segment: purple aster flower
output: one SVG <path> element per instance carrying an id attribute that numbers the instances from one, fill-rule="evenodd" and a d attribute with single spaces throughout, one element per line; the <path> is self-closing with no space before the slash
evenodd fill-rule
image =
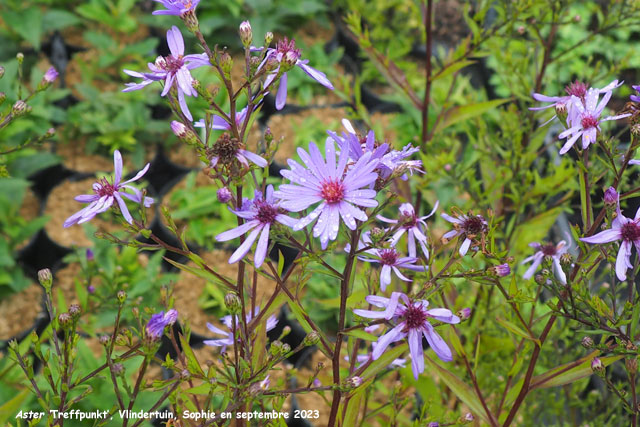
<path id="1" fill-rule="evenodd" d="M 464 256 L 467 252 L 477 235 L 485 233 L 487 230 L 487 221 L 480 215 L 469 215 L 454 213 L 455 216 L 451 216 L 443 212 L 441 215 L 446 221 L 453 223 L 454 229 L 444 234 L 442 238 L 444 242 L 448 241 L 457 236 L 461 236 L 465 238 L 459 250 L 460 256 Z"/>
<path id="2" fill-rule="evenodd" d="M 499 277 L 503 277 L 507 276 L 511 273 L 510 266 L 506 263 L 491 267 L 490 269 L 495 275 Z"/>
<path id="3" fill-rule="evenodd" d="M 606 205 L 617 205 L 619 198 L 619 194 L 614 187 L 609 187 L 604 193 L 603 200 Z"/>
<path id="4" fill-rule="evenodd" d="M 570 102 L 573 96 L 577 97 L 584 105 L 588 89 L 586 84 L 580 81 L 576 81 L 565 87 L 566 96 L 547 96 L 542 94 L 536 93 L 532 95 L 535 100 L 550 103 L 549 105 L 538 107 L 530 107 L 529 110 L 535 111 L 555 107 L 553 108 L 563 107 L 567 109 L 567 113 L 571 113 L 574 104 Z M 624 83 L 617 80 L 614 80 L 602 89 L 591 88 L 599 93 L 610 92 Z M 544 126 L 556 117 L 555 115 L 541 126 Z"/>
<path id="5" fill-rule="evenodd" d="M 396 325 L 389 331 L 378 339 L 377 344 L 372 353 L 373 360 L 377 360 L 391 343 L 401 340 L 407 337 L 412 361 L 412 368 L 415 378 L 424 371 L 424 360 L 422 342 L 423 335 L 438 357 L 444 361 L 453 361 L 451 350 L 429 322 L 429 318 L 442 322 L 452 324 L 460 323 L 460 319 L 449 310 L 444 308 L 428 309 L 429 302 L 425 300 L 411 301 L 405 294 L 398 292 L 393 292 L 390 298 L 372 295 L 366 296 L 366 301 L 377 307 L 384 308 L 384 311 L 377 311 L 357 309 L 353 313 L 364 318 L 393 320 Z"/>
<path id="6" fill-rule="evenodd" d="M 379 163 L 376 171 L 382 179 L 386 179 L 396 176 L 401 176 L 402 180 L 407 180 L 406 171 L 411 174 L 415 171 L 422 173 L 422 162 L 418 160 L 404 160 L 420 150 L 410 144 L 406 145 L 402 150 L 390 150 L 390 146 L 386 143 L 381 143 L 376 140 L 373 130 L 370 130 L 364 138 L 357 134 L 349 120 L 343 119 L 342 123 L 346 131 L 340 136 L 331 131 L 327 131 L 331 138 L 338 143 L 339 146 L 349 150 L 349 156 L 353 162 L 357 161 L 367 152 L 371 153 L 371 159 L 378 159 Z"/>
<path id="7" fill-rule="evenodd" d="M 162 4 L 166 9 L 157 10 L 151 13 L 154 15 L 169 15 L 182 16 L 188 12 L 193 12 L 198 4 L 199 4 L 200 0 L 152 0 Z"/>
<path id="8" fill-rule="evenodd" d="M 630 100 L 634 102 L 640 102 L 640 96 L 632 94 L 631 96 L 630 94 Z M 632 88 L 640 95 L 640 85 L 632 85 Z"/>
<path id="9" fill-rule="evenodd" d="M 527 270 L 523 276 L 524 279 L 530 279 L 538 268 L 545 257 L 550 257 L 553 261 L 553 269 L 556 276 L 561 283 L 566 285 L 567 283 L 566 275 L 563 270 L 560 263 L 561 256 L 566 253 L 569 247 L 566 242 L 563 240 L 556 245 L 549 243 L 542 245 L 536 242 L 530 243 L 529 246 L 536 249 L 537 251 L 533 256 L 528 257 L 520 263 L 523 264 L 533 261 L 531 265 Z"/>
<path id="10" fill-rule="evenodd" d="M 621 119 L 632 115 L 628 113 L 614 116 L 610 116 L 600 119 L 600 116 L 612 95 L 611 91 L 605 92 L 604 97 L 598 102 L 599 97 L 601 90 L 591 88 L 587 92 L 584 102 L 573 95 L 569 102 L 572 106 L 569 112 L 568 119 L 568 124 L 570 127 L 559 135 L 560 140 L 567 138 L 567 141 L 559 152 L 561 155 L 567 152 L 574 144 L 579 137 L 582 137 L 582 148 L 585 149 L 591 144 L 596 143 L 597 134 L 600 129 L 600 123 L 605 121 Z"/>
<path id="11" fill-rule="evenodd" d="M 249 202 L 246 198 L 240 210 L 230 210 L 236 215 L 246 220 L 244 224 L 220 234 L 215 238 L 219 241 L 227 241 L 238 237 L 250 231 L 248 236 L 232 255 L 229 260 L 230 264 L 237 262 L 244 257 L 260 234 L 257 245 L 254 259 L 255 267 L 259 268 L 262 264 L 266 256 L 269 243 L 269 233 L 271 225 L 276 221 L 289 227 L 293 227 L 298 221 L 281 213 L 279 203 L 275 202 L 273 195 L 273 186 L 269 185 L 266 189 L 266 196 L 264 199 L 261 194 L 256 192 L 255 198 Z"/>
<path id="12" fill-rule="evenodd" d="M 234 344 L 233 323 L 233 319 L 231 315 L 227 315 L 221 319 L 222 323 L 227 327 L 228 331 L 220 329 L 209 323 L 206 324 L 208 329 L 212 332 L 216 334 L 225 336 L 225 338 L 212 340 L 203 340 L 204 344 L 211 346 L 222 347 L 220 351 L 225 352 L 227 346 L 231 346 Z M 277 325 L 278 321 L 275 315 L 271 315 L 266 322 L 266 332 L 270 331 Z M 246 315 L 246 321 L 248 325 L 252 319 L 259 314 L 259 307 L 255 307 L 253 315 L 248 311 Z M 239 317 L 235 315 L 236 327 L 239 328 Z"/>
<path id="13" fill-rule="evenodd" d="M 151 316 L 151 317 L 146 326 L 147 336 L 153 339 L 158 339 L 162 337 L 165 327 L 169 325 L 173 325 L 177 319 L 178 313 L 176 309 L 171 309 L 166 312 L 162 311 Z"/>
<path id="14" fill-rule="evenodd" d="M 117 202 L 121 212 L 126 221 L 131 224 L 133 220 L 131 215 L 122 196 L 139 204 L 141 202 L 142 194 L 140 190 L 128 184 L 141 178 L 148 171 L 150 164 L 148 164 L 132 178 L 124 182 L 121 182 L 122 172 L 122 157 L 119 151 L 115 149 L 114 156 L 114 165 L 115 177 L 111 183 L 106 178 L 102 178 L 92 185 L 94 194 L 77 196 L 74 200 L 84 203 L 89 203 L 89 205 L 67 218 L 63 225 L 65 228 L 75 224 L 81 224 L 90 220 L 98 214 L 106 211 L 112 206 L 114 202 Z M 145 197 L 144 202 L 144 207 L 148 207 L 155 201 L 149 197 Z M 132 191 L 133 195 L 125 192 L 125 189 Z"/>
<path id="15" fill-rule="evenodd" d="M 427 237 L 425 233 L 427 226 L 425 220 L 434 214 L 440 202 L 436 201 L 434 208 L 427 216 L 417 217 L 414 207 L 409 203 L 400 204 L 399 211 L 400 214 L 398 220 L 389 219 L 380 215 L 377 216 L 378 219 L 384 222 L 392 224 L 400 224 L 399 228 L 392 237 L 390 245 L 395 246 L 405 232 L 407 233 L 407 241 L 408 253 L 410 257 L 416 257 L 416 240 L 417 240 L 426 259 L 429 259 L 429 252 L 427 248 Z"/>
<path id="16" fill-rule="evenodd" d="M 210 167 L 214 168 L 219 164 L 230 167 L 233 163 L 236 160 L 246 167 L 249 167 L 248 160 L 262 168 L 266 167 L 268 163 L 263 157 L 244 149 L 244 144 L 236 138 L 231 136 L 227 133 L 223 133 L 216 141 L 212 147 L 207 148 L 206 152 L 210 162 Z"/>
<path id="17" fill-rule="evenodd" d="M 324 73 L 307 65 L 309 61 L 300 59 L 301 54 L 299 49 L 296 48 L 294 38 L 289 41 L 286 37 L 277 43 L 276 48 L 267 48 L 264 60 L 259 67 L 260 70 L 268 61 L 276 61 L 278 65 L 273 72 L 268 75 L 264 83 L 264 88 L 269 87 L 279 73 L 282 66 L 284 71 L 281 76 L 278 90 L 276 94 L 276 108 L 280 110 L 285 107 L 287 92 L 287 73 L 293 66 L 297 66 L 312 78 L 322 85 L 333 91 L 333 86 Z M 252 48 L 252 51 L 262 51 L 264 47 L 259 48 Z"/>
<path id="18" fill-rule="evenodd" d="M 400 272 L 399 268 L 409 269 L 416 271 L 425 271 L 429 268 L 425 266 L 414 265 L 419 259 L 415 257 L 400 257 L 394 246 L 389 248 L 375 248 L 363 250 L 366 253 L 373 256 L 373 258 L 362 256 L 357 257 L 361 260 L 370 263 L 378 263 L 382 265 L 380 273 L 380 289 L 385 292 L 387 286 L 391 283 L 391 272 L 393 271 L 398 278 L 407 282 L 413 281 L 406 277 Z M 370 246 L 371 242 L 366 233 L 363 237 L 363 243 L 359 243 L 360 249 L 366 244 Z M 346 250 L 350 250 L 347 244 Z"/>
<path id="19" fill-rule="evenodd" d="M 165 96 L 175 84 L 177 91 L 178 101 L 182 111 L 187 118 L 192 122 L 193 118 L 185 101 L 185 95 L 197 97 L 197 92 L 193 86 L 193 79 L 190 73 L 191 69 L 210 65 L 208 58 L 205 54 L 198 54 L 184 55 L 184 42 L 180 30 L 174 25 L 167 33 L 167 40 L 171 54 L 166 57 L 158 56 L 154 64 L 149 63 L 148 66 L 152 73 L 143 73 L 127 70 L 122 70 L 127 74 L 131 76 L 144 79 L 139 83 L 127 83 L 123 92 L 127 92 L 141 89 L 155 81 L 164 81 L 164 86 L 161 96 Z"/>
<path id="20" fill-rule="evenodd" d="M 50 67 L 45 73 L 43 77 L 43 82 L 47 84 L 51 84 L 52 83 L 56 80 L 59 75 L 59 74 L 54 67 Z"/>
<path id="21" fill-rule="evenodd" d="M 617 209 L 617 215 L 613 221 L 611 228 L 589 237 L 581 238 L 581 241 L 592 244 L 602 244 L 612 242 L 618 240 L 622 240 L 617 256 L 615 269 L 618 279 L 622 281 L 626 280 L 626 270 L 633 267 L 630 261 L 632 246 L 635 246 L 636 250 L 640 253 L 640 209 L 637 211 L 633 220 L 622 215 L 618 202 Z"/>
<path id="22" fill-rule="evenodd" d="M 356 230 L 356 220 L 366 221 L 368 218 L 365 212 L 353 205 L 364 207 L 376 207 L 379 203 L 375 200 L 376 190 L 365 188 L 375 182 L 378 176 L 374 171 L 378 164 L 378 160 L 371 160 L 371 153 L 366 153 L 345 173 L 349 156 L 348 149 L 342 149 L 337 164 L 334 142 L 328 138 L 325 147 L 326 162 L 314 142 L 309 143 L 309 153 L 298 147 L 298 154 L 307 167 L 303 167 L 292 159 L 287 160 L 291 170 L 282 170 L 280 174 L 294 184 L 282 184 L 274 194 L 278 198 L 284 201 L 280 204 L 284 209 L 294 212 L 299 212 L 316 203 L 320 203 L 311 213 L 299 220 L 293 228 L 299 231 L 317 219 L 313 232 L 314 237 L 320 237 L 322 249 L 326 249 L 329 240 L 335 240 L 339 230 L 340 216 L 350 230 Z"/>

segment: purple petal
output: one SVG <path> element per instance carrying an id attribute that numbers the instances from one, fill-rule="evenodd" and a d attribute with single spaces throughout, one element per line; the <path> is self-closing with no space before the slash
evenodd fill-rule
<path id="1" fill-rule="evenodd" d="M 232 264 L 238 261 L 244 257 L 250 249 L 253 243 L 257 237 L 259 232 L 261 231 L 262 227 L 258 226 L 257 228 L 253 229 L 244 242 L 238 248 L 232 255 L 229 260 L 229 264 Z"/>
<path id="2" fill-rule="evenodd" d="M 253 220 L 255 221 L 250 221 L 243 224 L 230 230 L 221 233 L 214 238 L 219 241 L 227 241 L 239 237 L 260 224 L 259 220 Z"/>
<path id="3" fill-rule="evenodd" d="M 302 70 L 319 83 L 329 89 L 334 90 L 334 88 L 330 81 L 327 78 L 325 74 L 320 71 L 313 68 L 303 63 L 298 62 L 297 66 L 298 65 Z"/>
<path id="4" fill-rule="evenodd" d="M 171 29 L 167 31 L 167 40 L 171 53 L 175 57 L 177 57 L 184 54 L 184 43 L 183 38 L 180 31 L 175 25 Z"/>
<path id="5" fill-rule="evenodd" d="M 422 343 L 422 335 L 418 329 L 410 329 L 408 335 L 408 343 L 410 351 L 412 362 L 412 369 L 414 377 L 417 381 L 420 373 L 424 372 L 424 357 Z"/>
<path id="6" fill-rule="evenodd" d="M 465 238 L 459 250 L 460 257 L 461 256 L 465 256 L 471 244 L 471 239 L 467 238 Z"/>
<path id="7" fill-rule="evenodd" d="M 377 360 L 384 352 L 390 344 L 403 338 L 407 335 L 402 331 L 406 324 L 402 322 L 385 334 L 378 339 L 376 347 L 372 350 L 372 356 L 373 360 Z"/>
<path id="8" fill-rule="evenodd" d="M 123 163 L 121 154 L 119 150 L 115 150 L 114 153 L 114 186 L 118 186 L 119 185 L 121 180 L 122 170 Z"/>
<path id="9" fill-rule="evenodd" d="M 264 226 L 257 244 L 254 259 L 255 267 L 258 268 L 262 265 L 266 256 L 268 247 L 270 224 L 266 223 Z"/>
<path id="10" fill-rule="evenodd" d="M 113 196 L 116 200 L 120 208 L 121 212 L 125 219 L 129 224 L 132 224 L 133 220 L 133 219 L 127 207 L 125 202 L 122 198 L 120 194 L 121 193 L 115 192 Z"/>
<path id="11" fill-rule="evenodd" d="M 616 260 L 616 264 L 615 268 L 618 279 L 622 281 L 626 280 L 626 273 L 627 267 L 631 253 L 631 243 L 628 241 L 623 241 L 620 246 L 620 248 Z"/>
<path id="12" fill-rule="evenodd" d="M 287 73 L 283 73 L 281 77 L 278 90 L 276 94 L 276 101 L 275 105 L 277 110 L 281 110 L 285 106 L 286 102 L 287 92 L 287 79 L 288 81 Z"/>
<path id="13" fill-rule="evenodd" d="M 601 244 L 610 242 L 621 239 L 622 237 L 620 230 L 614 229 L 608 229 L 610 230 L 605 230 L 597 234 L 589 237 L 580 238 L 580 240 L 587 243 L 596 244 Z"/>
<path id="14" fill-rule="evenodd" d="M 441 360 L 448 362 L 453 360 L 451 351 L 446 343 L 430 324 L 425 324 L 423 329 L 424 335 L 428 342 L 430 346 Z"/>
<path id="15" fill-rule="evenodd" d="M 148 170 L 150 166 L 150 163 L 147 163 L 144 168 L 140 171 L 132 178 L 122 183 L 121 186 L 125 186 L 123 185 L 139 180 L 142 176 L 146 175 L 145 174 Z"/>

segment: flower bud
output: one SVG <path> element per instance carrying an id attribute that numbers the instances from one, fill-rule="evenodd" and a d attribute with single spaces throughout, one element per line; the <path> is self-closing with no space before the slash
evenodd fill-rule
<path id="1" fill-rule="evenodd" d="M 428 425 L 428 427 L 438 427 L 440 426 L 438 422 L 430 422 Z"/>
<path id="2" fill-rule="evenodd" d="M 465 423 L 469 423 L 475 420 L 473 414 L 469 413 L 466 413 L 461 419 L 462 422 Z"/>
<path id="3" fill-rule="evenodd" d="M 510 274 L 511 271 L 509 265 L 505 263 L 506 264 L 502 264 L 489 268 L 489 272 L 498 277 L 504 277 Z"/>
<path id="4" fill-rule="evenodd" d="M 385 234 L 384 230 L 378 227 L 374 227 L 370 232 L 370 236 L 371 240 L 374 244 L 376 244 L 382 240 Z"/>
<path id="5" fill-rule="evenodd" d="M 310 331 L 305 337 L 303 342 L 305 346 L 311 346 L 316 344 L 320 341 L 320 337 L 318 333 L 314 331 Z"/>
<path id="6" fill-rule="evenodd" d="M 94 285 L 91 285 L 87 286 L 87 292 L 90 294 L 94 294 L 96 290 L 95 286 Z"/>
<path id="7" fill-rule="evenodd" d="M 233 64 L 233 60 L 231 56 L 225 51 L 219 54 L 219 64 L 226 78 L 229 78 L 232 68 Z"/>
<path id="8" fill-rule="evenodd" d="M 605 205 L 611 206 L 615 207 L 617 204 L 619 199 L 619 195 L 615 188 L 614 187 L 610 187 L 604 192 L 604 196 L 603 198 Z"/>
<path id="9" fill-rule="evenodd" d="M 186 369 L 183 369 L 180 373 L 180 378 L 183 380 L 188 380 L 191 376 L 190 372 Z"/>
<path id="10" fill-rule="evenodd" d="M 95 257 L 94 252 L 90 249 L 86 249 L 85 256 L 86 256 L 86 260 L 90 262 L 93 261 L 94 261 Z"/>
<path id="11" fill-rule="evenodd" d="M 12 114 L 17 117 L 25 114 L 31 111 L 31 107 L 26 104 L 23 100 L 19 100 L 13 105 L 12 110 Z"/>
<path id="12" fill-rule="evenodd" d="M 275 357 L 279 356 L 282 352 L 282 348 L 283 344 L 280 340 L 276 340 L 271 343 L 271 344 L 269 348 L 270 353 Z"/>
<path id="13" fill-rule="evenodd" d="M 358 376 L 355 376 L 348 378 L 346 382 L 347 386 L 351 388 L 355 388 L 359 387 L 362 383 L 362 378 Z"/>
<path id="14" fill-rule="evenodd" d="M 272 56 L 270 56 L 267 60 L 264 67 L 266 72 L 270 72 L 274 71 L 278 68 L 280 64 L 277 59 Z"/>
<path id="15" fill-rule="evenodd" d="M 99 338 L 99 343 L 104 346 L 108 346 L 110 342 L 110 337 L 107 335 L 101 335 Z"/>
<path id="16" fill-rule="evenodd" d="M 282 59 L 281 64 L 281 68 L 283 72 L 286 72 L 292 69 L 296 64 L 299 58 L 299 54 L 294 51 L 291 50 L 286 52 Z"/>
<path id="17" fill-rule="evenodd" d="M 250 63 L 250 75 L 253 76 L 256 72 L 258 68 L 261 63 L 260 57 L 255 56 L 251 56 L 249 61 Z"/>
<path id="18" fill-rule="evenodd" d="M 6 95 L 5 92 L 0 92 L 0 105 L 3 104 L 6 99 Z"/>
<path id="19" fill-rule="evenodd" d="M 559 103 L 555 105 L 555 111 L 558 118 L 563 122 L 565 122 L 567 118 L 568 112 L 566 104 L 563 103 Z"/>
<path id="20" fill-rule="evenodd" d="M 627 369 L 630 374 L 636 374 L 638 365 L 637 361 L 637 357 L 635 356 L 631 356 L 625 360 L 625 365 Z"/>
<path id="21" fill-rule="evenodd" d="M 249 21 L 244 21 L 240 24 L 239 29 L 239 35 L 242 43 L 245 48 L 247 48 L 251 45 L 253 37 L 251 25 L 250 25 Z"/>
<path id="22" fill-rule="evenodd" d="M 586 336 L 582 339 L 581 344 L 584 348 L 589 349 L 593 347 L 594 345 L 593 339 L 591 337 L 587 336 Z"/>
<path id="23" fill-rule="evenodd" d="M 572 255 L 568 253 L 565 253 L 560 256 L 560 263 L 563 268 L 568 268 L 572 266 L 573 262 Z"/>
<path id="24" fill-rule="evenodd" d="M 635 124 L 632 126 L 630 131 L 633 137 L 636 138 L 640 137 L 640 124 Z"/>
<path id="25" fill-rule="evenodd" d="M 76 319 L 80 316 L 82 309 L 81 311 L 81 307 L 77 304 L 71 304 L 69 308 L 69 314 L 73 317 L 71 318 Z"/>
<path id="26" fill-rule="evenodd" d="M 117 292 L 117 299 L 119 304 L 124 304 L 125 301 L 127 297 L 126 291 L 121 290 Z"/>
<path id="27" fill-rule="evenodd" d="M 267 32 L 265 35 L 265 40 L 264 38 L 265 46 L 266 47 L 268 47 L 271 43 L 273 41 L 273 37 L 274 37 L 272 32 Z"/>
<path id="28" fill-rule="evenodd" d="M 70 314 L 66 312 L 59 314 L 58 319 L 58 323 L 59 323 L 61 327 L 66 329 L 70 324 L 72 319 Z"/>
<path id="29" fill-rule="evenodd" d="M 58 77 L 58 73 L 54 67 L 50 67 L 45 73 L 41 81 L 38 86 L 37 90 L 43 90 L 50 86 Z"/>
<path id="30" fill-rule="evenodd" d="M 49 292 L 51 288 L 52 284 L 52 276 L 51 271 L 47 268 L 38 271 L 38 280 L 40 284 L 44 287 L 47 292 Z"/>
<path id="31" fill-rule="evenodd" d="M 221 187 L 223 188 L 218 189 L 216 194 L 217 196 L 217 200 L 222 203 L 228 203 L 232 198 L 232 194 L 230 190 L 226 187 Z"/>
<path id="32" fill-rule="evenodd" d="M 460 310 L 455 314 L 463 321 L 466 320 L 470 317 L 471 313 L 471 309 L 469 308 L 464 308 Z"/>
<path id="33" fill-rule="evenodd" d="M 542 285 L 546 283 L 546 281 L 545 277 L 541 274 L 536 274 L 534 278 L 535 282 L 540 285 Z"/>
<path id="34" fill-rule="evenodd" d="M 195 133 L 190 129 L 182 123 L 178 121 L 171 121 L 171 128 L 174 134 L 182 141 L 190 145 L 199 145 L 199 139 Z"/>
<path id="35" fill-rule="evenodd" d="M 605 368 L 602 362 L 598 357 L 594 357 L 591 362 L 591 367 L 592 371 L 602 377 L 604 377 L 605 373 Z"/>
<path id="36" fill-rule="evenodd" d="M 120 363 L 114 363 L 111 367 L 111 371 L 116 375 L 118 376 L 123 375 L 125 370 L 123 365 Z"/>
<path id="37" fill-rule="evenodd" d="M 21 52 L 20 52 L 16 54 L 16 58 L 20 64 L 24 61 L 24 54 Z"/>
<path id="38" fill-rule="evenodd" d="M 577 23 L 581 21 L 581 15 L 577 14 L 578 15 L 575 15 L 573 19 L 575 23 L 576 22 Z"/>
<path id="39" fill-rule="evenodd" d="M 1 66 L 0 67 L 0 79 L 4 76 L 5 72 L 5 68 Z"/>
<path id="40" fill-rule="evenodd" d="M 241 308 L 241 302 L 237 294 L 233 293 L 234 292 L 230 292 L 225 295 L 224 302 L 226 307 L 229 311 L 232 314 L 236 314 L 240 312 Z"/>

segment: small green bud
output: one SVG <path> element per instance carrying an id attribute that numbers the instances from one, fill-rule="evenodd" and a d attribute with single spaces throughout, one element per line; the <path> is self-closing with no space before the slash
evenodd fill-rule
<path id="1" fill-rule="evenodd" d="M 120 305 L 124 304 L 125 301 L 127 297 L 126 291 L 121 290 L 117 292 L 117 298 L 118 302 Z"/>
<path id="2" fill-rule="evenodd" d="M 250 25 L 249 21 L 244 21 L 240 24 L 239 29 L 239 35 L 242 43 L 245 48 L 247 48 L 251 45 L 253 37 L 251 25 Z"/>
<path id="3" fill-rule="evenodd" d="M 110 341 L 110 337 L 107 335 L 101 335 L 99 338 L 99 343 L 105 347 L 109 345 Z"/>
<path id="4" fill-rule="evenodd" d="M 265 46 L 266 47 L 268 47 L 271 43 L 273 40 L 274 35 L 273 34 L 272 32 L 267 32 L 265 35 L 265 40 L 264 38 Z"/>
<path id="5" fill-rule="evenodd" d="M 71 304 L 69 308 L 69 313 L 74 320 L 77 320 L 81 313 L 81 307 L 77 304 Z"/>
<path id="6" fill-rule="evenodd" d="M 72 319 L 70 314 L 66 312 L 59 314 L 58 318 L 58 322 L 61 327 L 65 329 L 70 326 L 71 322 Z"/>
<path id="7" fill-rule="evenodd" d="M 24 60 L 24 54 L 22 52 L 18 52 L 20 53 L 17 53 L 16 58 L 18 60 L 19 64 L 23 64 L 22 63 Z"/>
<path id="8" fill-rule="evenodd" d="M 50 292 L 52 284 L 52 275 L 50 269 L 46 268 L 38 271 L 38 279 L 40 284 L 44 287 L 47 292 Z"/>
<path id="9" fill-rule="evenodd" d="M 349 388 L 355 388 L 359 387 L 362 383 L 362 378 L 358 376 L 354 376 L 347 379 L 346 384 Z"/>
<path id="10" fill-rule="evenodd" d="M 0 79 L 4 76 L 5 72 L 5 68 L 1 66 L 0 67 Z"/>
<path id="11" fill-rule="evenodd" d="M 224 300 L 226 308 L 228 309 L 231 314 L 237 314 L 240 312 L 241 308 L 241 302 L 237 294 L 233 293 L 234 292 L 230 292 L 225 295 L 225 296 Z"/>
<path id="12" fill-rule="evenodd" d="M 314 331 L 310 331 L 305 337 L 303 343 L 306 346 L 310 346 L 315 345 L 320 341 L 320 337 L 318 333 Z"/>
<path id="13" fill-rule="evenodd" d="M 593 339 L 591 337 L 587 336 L 586 336 L 582 339 L 581 344 L 584 348 L 589 349 L 593 347 L 594 345 Z"/>
<path id="14" fill-rule="evenodd" d="M 224 51 L 219 54 L 219 63 L 222 70 L 226 78 L 228 79 L 230 78 L 230 74 L 233 66 L 233 60 L 231 56 L 225 51 Z"/>
<path id="15" fill-rule="evenodd" d="M 112 365 L 111 370 L 115 375 L 119 376 L 123 376 L 125 371 L 125 370 L 124 366 L 120 363 L 116 363 Z"/>
<path id="16" fill-rule="evenodd" d="M 627 369 L 630 374 L 635 374 L 637 371 L 638 365 L 636 356 L 629 356 L 625 361 L 625 365 Z"/>
<path id="17" fill-rule="evenodd" d="M 31 107 L 26 104 L 23 100 L 19 100 L 13 105 L 11 113 L 16 117 L 17 117 L 21 116 L 31 111 Z"/>
<path id="18" fill-rule="evenodd" d="M 594 373 L 595 373 L 599 376 L 604 377 L 606 373 L 605 368 L 602 362 L 598 357 L 594 357 L 591 362 L 591 368 Z"/>

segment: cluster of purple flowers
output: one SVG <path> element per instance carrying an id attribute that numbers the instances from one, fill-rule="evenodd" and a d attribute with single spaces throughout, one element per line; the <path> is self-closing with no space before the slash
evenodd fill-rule
<path id="1" fill-rule="evenodd" d="M 567 96 L 548 96 L 537 93 L 532 94 L 535 100 L 550 103 L 546 106 L 529 108 L 533 110 L 539 110 L 554 107 L 557 113 L 566 116 L 566 123 L 567 129 L 559 135 L 559 139 L 568 139 L 559 152 L 564 154 L 574 145 L 578 138 L 582 137 L 582 149 L 586 149 L 596 142 L 597 135 L 600 130 L 600 123 L 611 120 L 617 120 L 632 115 L 628 113 L 600 118 L 603 111 L 612 96 L 612 91 L 623 84 L 615 80 L 603 88 L 587 88 L 587 85 L 581 82 L 575 82 L 565 88 Z M 603 98 L 599 101 L 600 94 L 604 94 Z M 546 124 L 556 116 L 553 116 Z"/>

